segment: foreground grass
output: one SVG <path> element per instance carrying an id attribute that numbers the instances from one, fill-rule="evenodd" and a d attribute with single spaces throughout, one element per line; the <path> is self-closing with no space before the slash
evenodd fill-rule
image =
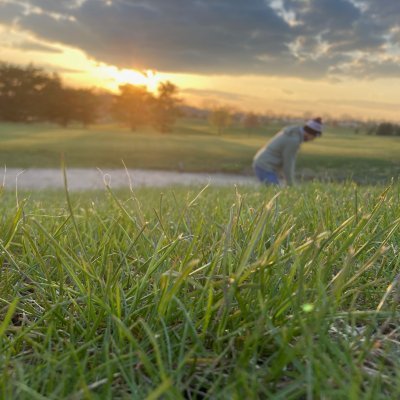
<path id="1" fill-rule="evenodd" d="M 115 125 L 96 126 L 89 129 L 74 127 L 64 129 L 50 125 L 22 125 L 0 124 L 0 157 L 2 165 L 21 168 L 44 167 L 59 168 L 61 153 L 64 153 L 69 167 L 114 168 L 122 168 L 122 159 L 129 168 L 198 171 L 212 172 L 217 171 L 247 174 L 251 172 L 252 157 L 281 126 L 272 125 L 260 128 L 250 135 L 242 128 L 232 127 L 223 136 L 219 136 L 203 121 L 181 120 L 173 133 L 164 135 L 147 130 L 134 133 Z M 348 130 L 327 128 L 326 134 L 319 140 L 302 146 L 298 161 L 298 174 L 305 179 L 316 177 L 327 179 L 344 180 L 352 178 L 360 182 L 383 181 L 389 182 L 391 178 L 400 175 L 400 137 L 382 138 L 370 136 L 356 135 Z"/>
<path id="2" fill-rule="evenodd" d="M 13 193 L 2 193 L 0 298 L 0 399 L 75 399 L 88 398 L 180 399 L 275 398 L 287 399 L 400 398 L 399 294 L 400 186 L 384 188 L 312 184 L 282 192 L 277 197 L 271 188 L 259 192 L 246 189 L 167 190 L 163 195 L 158 190 L 144 189 L 134 193 L 84 193 L 67 196 L 57 193 L 19 195 L 17 204 Z"/>

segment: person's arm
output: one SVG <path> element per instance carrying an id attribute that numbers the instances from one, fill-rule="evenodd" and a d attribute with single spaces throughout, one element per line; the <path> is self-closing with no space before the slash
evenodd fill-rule
<path id="1" fill-rule="evenodd" d="M 288 141 L 285 146 L 283 152 L 283 171 L 286 182 L 290 186 L 294 185 L 295 167 L 296 157 L 299 146 L 297 142 L 292 141 Z"/>

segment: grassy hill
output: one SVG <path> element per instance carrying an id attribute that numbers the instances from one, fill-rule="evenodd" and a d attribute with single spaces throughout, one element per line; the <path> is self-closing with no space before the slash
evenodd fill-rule
<path id="1" fill-rule="evenodd" d="M 34 167 L 59 167 L 61 154 L 64 153 L 69 167 L 99 167 L 122 168 L 122 160 L 131 168 L 178 170 L 215 172 L 215 171 L 251 174 L 251 161 L 255 153 L 280 126 L 267 126 L 249 134 L 239 127 L 232 127 L 222 136 L 217 136 L 205 121 L 181 120 L 172 134 L 160 134 L 146 128 L 135 133 L 115 125 L 101 125 L 86 129 L 79 127 L 73 127 L 65 129 L 50 125 L 22 125 L 0 124 L 0 164 L 9 167 L 29 168 Z M 387 180 L 400 174 L 400 138 L 377 137 L 357 135 L 345 129 L 328 129 L 322 139 L 303 145 L 298 160 L 298 175 L 306 179 L 317 177 L 328 179 L 346 179 L 352 177 L 360 181 L 370 181 Z"/>

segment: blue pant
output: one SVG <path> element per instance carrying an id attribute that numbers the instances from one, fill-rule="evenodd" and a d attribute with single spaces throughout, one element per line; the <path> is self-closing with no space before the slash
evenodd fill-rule
<path id="1" fill-rule="evenodd" d="M 253 168 L 256 176 L 262 183 L 270 185 L 279 185 L 279 181 L 278 177 L 276 173 L 272 171 L 267 171 L 261 168 L 254 164 Z"/>

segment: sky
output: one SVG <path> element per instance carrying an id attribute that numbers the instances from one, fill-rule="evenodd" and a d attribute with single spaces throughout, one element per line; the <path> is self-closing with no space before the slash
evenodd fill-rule
<path id="1" fill-rule="evenodd" d="M 60 74 L 65 82 L 74 86 L 99 87 L 115 90 L 123 83 L 147 85 L 150 90 L 155 90 L 159 82 L 169 80 L 179 87 L 183 98 L 190 104 L 204 107 L 217 104 L 233 106 L 239 110 L 303 116 L 314 115 L 400 121 L 400 0 L 0 0 L 0 61 L 17 64 L 32 64 Z"/>

